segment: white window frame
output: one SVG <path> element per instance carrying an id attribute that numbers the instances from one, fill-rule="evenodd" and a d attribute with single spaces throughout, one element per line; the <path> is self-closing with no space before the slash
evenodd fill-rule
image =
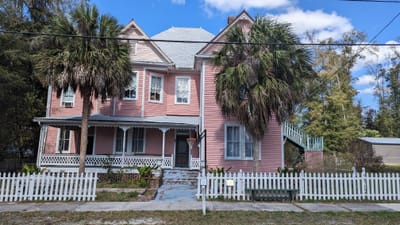
<path id="1" fill-rule="evenodd" d="M 139 127 L 135 127 L 133 128 L 129 128 L 126 132 L 126 150 L 125 154 L 127 155 L 140 154 L 145 154 L 146 144 L 146 128 Z M 143 129 L 143 148 L 142 152 L 134 152 L 132 151 L 133 137 L 133 129 Z M 114 154 L 121 155 L 122 155 L 122 151 L 118 152 L 117 153 L 117 148 L 118 128 L 122 133 L 125 132 L 121 129 L 117 127 L 116 129 L 115 127 L 114 138 L 114 145 L 113 149 Z M 123 135 L 121 138 L 123 139 Z"/>
<path id="2" fill-rule="evenodd" d="M 245 127 L 235 122 L 226 122 L 224 128 L 224 154 L 225 160 L 253 160 L 254 156 L 254 148 L 253 151 L 253 157 L 246 157 L 245 154 L 246 148 L 245 150 L 246 138 L 246 131 Z M 228 127 L 238 127 L 239 129 L 239 156 L 237 157 L 228 156 L 228 142 L 227 144 Z M 260 152 L 259 156 L 259 160 L 261 157 L 261 151 L 258 152 Z M 261 149 L 261 143 L 258 148 Z"/>
<path id="3" fill-rule="evenodd" d="M 75 93 L 71 87 L 69 85 L 67 92 L 71 92 L 73 93 L 72 100 L 73 101 L 64 101 L 66 92 L 65 93 L 63 89 L 61 94 L 60 101 L 60 106 L 66 108 L 71 108 L 75 106 Z"/>
<path id="4" fill-rule="evenodd" d="M 191 88 L 191 77 L 189 76 L 176 76 L 175 81 L 175 104 L 190 104 Z M 178 80 L 181 79 L 186 79 L 188 83 L 188 88 L 187 92 L 188 92 L 187 102 L 178 102 Z"/>
<path id="5" fill-rule="evenodd" d="M 139 75 L 138 71 L 132 71 L 131 76 L 133 76 L 133 74 L 136 78 L 135 84 L 133 84 L 135 87 L 136 91 L 135 96 L 134 98 L 128 97 L 125 96 L 125 92 L 124 95 L 123 100 L 137 100 L 138 98 L 138 76 L 139 78 L 138 73 Z M 126 91 L 130 90 L 130 87 L 132 87 L 132 81 L 126 89 L 125 87 L 125 91 Z"/>
<path id="6" fill-rule="evenodd" d="M 162 103 L 163 101 L 164 84 L 164 76 L 159 74 L 155 74 L 151 73 L 150 75 L 149 88 L 149 102 Z M 161 78 L 161 83 L 160 96 L 160 100 L 155 100 L 151 99 L 152 87 L 153 76 L 154 77 Z"/>
<path id="7" fill-rule="evenodd" d="M 55 152 L 60 153 L 70 153 L 71 145 L 72 132 L 71 130 L 68 130 L 64 128 L 58 128 L 57 141 L 57 151 Z M 63 142 L 65 141 L 61 139 L 64 138 L 60 136 L 62 136 L 62 131 L 64 131 L 64 130 L 68 132 L 69 131 L 69 132 L 68 149 L 66 150 L 61 150 L 60 147 L 60 141 L 64 141 Z"/>

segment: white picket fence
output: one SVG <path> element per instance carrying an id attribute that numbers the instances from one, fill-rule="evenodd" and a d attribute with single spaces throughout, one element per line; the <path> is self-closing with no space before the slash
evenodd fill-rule
<path id="1" fill-rule="evenodd" d="M 56 172 L 50 172 L 48 173 L 27 174 L 21 173 L 0 173 L 0 202 L 31 201 L 39 200 L 50 201 L 66 201 L 70 200 L 79 201 L 91 201 L 95 200 L 96 195 L 97 173 L 84 173 L 80 174 L 76 173 Z"/>
<path id="2" fill-rule="evenodd" d="M 297 200 L 394 200 L 400 200 L 400 173 L 366 173 L 364 169 L 363 172 L 343 173 L 291 173 L 283 174 L 275 173 L 247 173 L 243 172 L 233 173 L 228 172 L 222 175 L 215 175 L 208 173 L 206 179 L 206 198 L 218 198 L 238 200 L 250 200 L 250 195 L 245 189 L 294 189 L 298 191 Z M 197 197 L 201 198 L 201 177 L 198 177 L 198 186 Z"/>

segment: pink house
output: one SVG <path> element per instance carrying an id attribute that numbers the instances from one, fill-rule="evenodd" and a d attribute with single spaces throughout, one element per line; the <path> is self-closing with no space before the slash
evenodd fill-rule
<path id="1" fill-rule="evenodd" d="M 124 99 L 111 98 L 102 103 L 99 99 L 93 101 L 93 108 L 89 123 L 88 147 L 86 164 L 88 170 L 104 170 L 104 164 L 110 165 L 115 168 L 127 168 L 137 165 L 158 165 L 164 168 L 177 168 L 200 169 L 200 158 L 205 157 L 208 168 L 222 167 L 248 171 L 252 170 L 253 158 L 252 141 L 244 128 L 234 119 L 224 117 L 215 99 L 215 90 L 214 79 L 218 69 L 211 62 L 214 53 L 222 46 L 213 42 L 223 41 L 225 33 L 233 26 L 238 25 L 248 29 L 254 20 L 244 11 L 234 18 L 230 18 L 228 25 L 216 36 L 201 28 L 179 28 L 173 27 L 152 37 L 153 42 L 140 40 L 149 38 L 133 20 L 123 30 L 121 35 L 137 41 L 131 41 L 132 83 L 126 88 Z M 79 163 L 79 138 L 82 101 L 79 93 L 75 93 L 71 90 L 65 92 L 58 98 L 54 90 L 49 86 L 46 116 L 34 119 L 41 125 L 37 166 L 51 170 L 66 170 L 77 171 Z M 322 139 L 310 138 L 299 130 L 287 124 L 280 125 L 273 120 L 261 144 L 261 151 L 258 157 L 261 161 L 260 166 L 261 171 L 275 171 L 279 167 L 284 166 L 284 154 L 283 147 L 286 140 L 292 141 L 304 150 L 306 158 L 318 159 L 322 157 Z M 156 40 L 173 40 L 202 41 L 202 43 L 179 42 L 162 42 Z M 189 146 L 188 141 L 194 144 Z"/>

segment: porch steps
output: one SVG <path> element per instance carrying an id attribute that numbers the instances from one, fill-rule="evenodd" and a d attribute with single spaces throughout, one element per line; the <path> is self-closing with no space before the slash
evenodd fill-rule
<path id="1" fill-rule="evenodd" d="M 195 187 L 197 187 L 197 176 L 198 178 L 199 171 L 195 170 L 175 169 L 164 169 L 163 172 L 162 184 L 165 185 L 187 185 Z"/>

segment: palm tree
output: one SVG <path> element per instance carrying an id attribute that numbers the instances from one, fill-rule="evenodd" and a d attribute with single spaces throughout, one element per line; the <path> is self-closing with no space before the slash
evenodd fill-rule
<path id="1" fill-rule="evenodd" d="M 294 113 L 295 107 L 303 99 L 305 83 L 304 79 L 314 75 L 311 65 L 311 54 L 305 49 L 296 45 L 299 41 L 295 34 L 291 31 L 290 25 L 281 23 L 264 18 L 256 18 L 248 34 L 238 26 L 232 28 L 226 35 L 227 42 L 231 43 L 223 46 L 221 50 L 214 55 L 214 64 L 222 69 L 215 77 L 216 91 L 216 99 L 225 115 L 236 117 L 241 124 L 245 127 L 253 142 L 254 171 L 258 171 L 259 165 L 259 144 L 267 129 L 269 122 L 273 116 L 281 123 Z"/>
<path id="2" fill-rule="evenodd" d="M 92 100 L 101 97 L 102 101 L 108 96 L 117 96 L 122 97 L 125 88 L 130 82 L 130 75 L 131 66 L 129 60 L 129 48 L 127 44 L 115 39 L 105 38 L 100 37 L 117 37 L 120 33 L 122 27 L 118 25 L 115 18 L 102 15 L 101 17 L 96 7 L 82 4 L 72 11 L 69 17 L 64 16 L 60 16 L 54 19 L 49 31 L 56 34 L 77 35 L 82 36 L 82 38 L 70 37 L 60 37 L 46 38 L 44 50 L 39 53 L 35 56 L 36 65 L 35 66 L 36 71 L 46 85 L 51 85 L 57 92 L 59 97 L 63 91 L 67 91 L 69 87 L 80 92 L 83 102 L 80 144 L 80 163 L 79 172 L 85 172 L 85 164 L 87 144 L 88 122 L 92 105 L 91 104 Z"/>

